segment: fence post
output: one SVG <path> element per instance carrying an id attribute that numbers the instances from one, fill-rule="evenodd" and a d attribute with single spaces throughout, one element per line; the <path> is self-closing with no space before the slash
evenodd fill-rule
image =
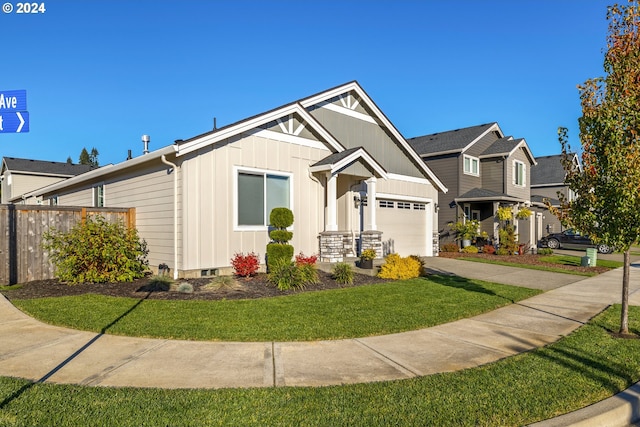
<path id="1" fill-rule="evenodd" d="M 15 204 L 8 204 L 8 211 L 9 242 L 8 246 L 9 264 L 9 285 L 17 284 L 18 278 L 17 233 L 17 216 Z"/>

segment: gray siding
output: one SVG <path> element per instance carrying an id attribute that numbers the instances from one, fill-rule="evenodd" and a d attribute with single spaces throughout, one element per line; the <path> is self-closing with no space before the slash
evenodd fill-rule
<path id="1" fill-rule="evenodd" d="M 507 194 L 526 200 L 530 200 L 530 176 L 531 164 L 526 154 L 523 149 L 517 149 L 506 161 L 507 171 L 507 177 L 506 184 L 508 189 Z M 524 163 L 526 169 L 525 172 L 525 183 L 524 187 L 513 185 L 513 162 L 517 160 Z"/>
<path id="2" fill-rule="evenodd" d="M 348 149 L 361 146 L 378 161 L 387 172 L 422 178 L 423 174 L 416 165 L 412 164 L 393 138 L 377 123 L 372 123 L 332 111 L 325 108 L 317 108 L 310 111 L 313 116 L 335 137 Z"/>
<path id="3" fill-rule="evenodd" d="M 504 172 L 505 162 L 501 159 L 491 158 L 493 159 L 483 159 L 481 162 L 482 188 L 499 193 L 504 193 L 506 189 L 505 184 L 505 170 Z"/>

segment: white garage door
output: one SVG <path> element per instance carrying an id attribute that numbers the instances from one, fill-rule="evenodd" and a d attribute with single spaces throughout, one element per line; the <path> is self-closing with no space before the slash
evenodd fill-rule
<path id="1" fill-rule="evenodd" d="M 378 230 L 382 232 L 383 247 L 386 253 L 395 252 L 402 256 L 415 255 L 426 255 L 429 239 L 429 233 L 427 231 L 427 204 L 406 201 L 377 199 L 376 221 Z"/>

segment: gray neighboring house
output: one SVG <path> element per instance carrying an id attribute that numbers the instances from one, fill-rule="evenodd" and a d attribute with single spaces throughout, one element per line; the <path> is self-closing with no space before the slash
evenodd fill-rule
<path id="1" fill-rule="evenodd" d="M 449 190 L 447 194 L 440 194 L 438 208 L 438 226 L 441 244 L 455 241 L 455 233 L 450 230 L 449 223 L 464 219 L 480 220 L 480 232 L 486 232 L 493 241 L 498 241 L 498 222 L 495 216 L 498 208 L 502 206 L 512 206 L 514 214 L 522 207 L 531 207 L 530 180 L 531 169 L 536 162 L 525 140 L 504 135 L 498 124 L 494 122 L 455 130 L 426 135 L 408 139 L 409 143 Z M 527 220 L 518 220 L 514 219 L 519 242 L 535 245 L 536 228 L 538 224 L 531 218 Z"/>
<path id="2" fill-rule="evenodd" d="M 295 217 L 292 243 L 297 253 L 319 254 L 322 261 L 333 262 L 356 256 L 361 248 L 374 248 L 380 257 L 390 252 L 428 256 L 437 255 L 437 196 L 448 191 L 358 83 L 354 81 L 296 101 L 232 124 L 171 144 L 118 164 L 108 165 L 24 195 L 45 202 L 55 198 L 60 205 L 119 207 L 136 207 L 136 227 L 148 244 L 151 268 L 165 262 L 176 277 L 209 276 L 229 271 L 230 259 L 238 252 L 255 252 L 263 258 L 269 238 L 269 213 L 273 207 L 290 207 Z"/>
<path id="3" fill-rule="evenodd" d="M 5 204 L 28 203 L 37 203 L 37 199 L 31 199 L 27 200 L 22 198 L 24 194 L 45 186 L 85 173 L 96 168 L 91 166 L 58 162 L 6 157 L 2 158 L 2 166 L 0 171 L 1 191 L 1 196 L 0 203 Z"/>
<path id="4" fill-rule="evenodd" d="M 559 207 L 559 198 L 558 193 L 562 194 L 570 200 L 575 196 L 565 183 L 565 179 L 566 173 L 561 162 L 562 154 L 538 157 L 536 159 L 537 165 L 531 169 L 531 196 L 532 206 L 537 216 L 541 218 L 541 222 L 540 233 L 536 236 L 538 240 L 549 233 L 556 233 L 564 230 L 560 220 L 547 209 L 547 201 L 554 207 Z M 577 154 L 571 153 L 571 159 L 575 167 L 580 169 L 581 165 Z"/>

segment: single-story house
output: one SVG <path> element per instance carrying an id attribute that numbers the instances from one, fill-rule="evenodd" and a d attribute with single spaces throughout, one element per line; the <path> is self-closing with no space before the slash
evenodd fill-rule
<path id="1" fill-rule="evenodd" d="M 3 157 L 0 172 L 0 195 L 1 193 L 0 203 L 4 204 L 13 203 L 11 204 L 23 203 L 22 197 L 24 194 L 37 189 L 78 175 L 89 171 L 95 168 L 94 166 L 57 162 L 9 157 Z M 33 198 L 29 201 L 36 202 Z"/>
<path id="2" fill-rule="evenodd" d="M 263 263 L 268 241 L 269 213 L 273 207 L 289 207 L 295 215 L 292 244 L 296 253 L 319 254 L 321 261 L 334 262 L 357 256 L 361 249 L 374 248 L 380 257 L 390 252 L 428 256 L 437 255 L 437 211 L 438 193 L 448 191 L 358 83 L 354 81 L 243 120 L 161 148 L 118 164 L 109 165 L 26 194 L 47 203 L 82 206 L 135 207 L 137 229 L 148 245 L 151 267 L 165 262 L 178 278 L 217 274 L 229 266 L 234 253 L 257 252 Z"/>

